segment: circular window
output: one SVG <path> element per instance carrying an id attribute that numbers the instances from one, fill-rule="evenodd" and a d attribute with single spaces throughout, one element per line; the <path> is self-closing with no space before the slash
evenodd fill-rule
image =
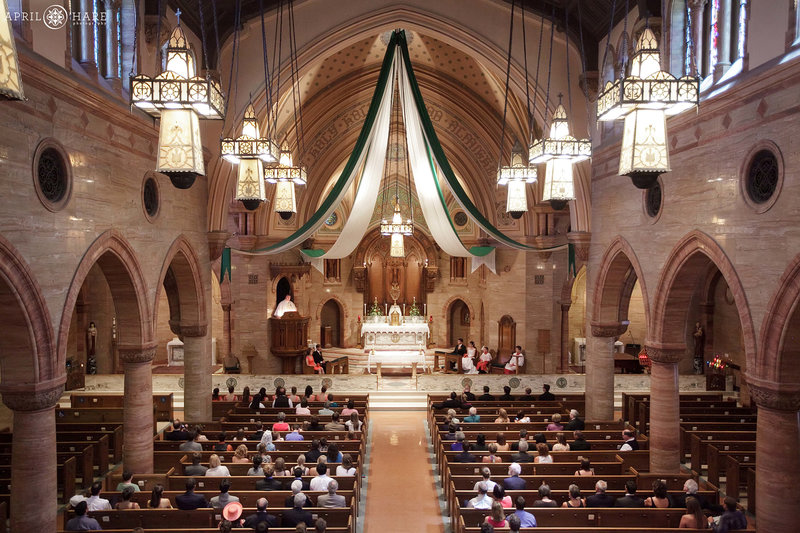
<path id="1" fill-rule="evenodd" d="M 747 192 L 751 200 L 758 204 L 762 204 L 768 201 L 776 191 L 779 175 L 777 158 L 770 150 L 760 150 L 753 157 L 751 161 L 747 177 Z"/>
<path id="2" fill-rule="evenodd" d="M 334 212 L 326 219 L 325 224 L 325 225 L 329 227 L 333 226 L 337 223 L 338 219 L 338 215 Z"/>
<path id="3" fill-rule="evenodd" d="M 159 200 L 159 192 L 156 180 L 151 176 L 145 178 L 145 180 L 143 185 L 142 198 L 143 207 L 147 218 L 150 220 L 154 219 L 158 215 L 160 203 Z"/>
<path id="4" fill-rule="evenodd" d="M 39 144 L 34 155 L 33 167 L 34 183 L 37 195 L 44 206 L 51 211 L 58 211 L 66 205 L 70 198 L 72 182 L 71 177 L 71 170 L 67 154 L 57 142 L 51 139 L 45 139 Z"/>
<path id="5" fill-rule="evenodd" d="M 461 211 L 458 211 L 453 218 L 455 225 L 459 227 L 464 227 L 468 222 L 468 218 L 465 212 Z"/>
<path id="6" fill-rule="evenodd" d="M 761 141 L 753 147 L 746 158 L 741 172 L 740 187 L 743 199 L 748 205 L 758 213 L 763 213 L 770 209 L 777 200 L 782 185 L 784 169 L 782 156 L 778 147 L 770 141 Z"/>
<path id="7" fill-rule="evenodd" d="M 645 211 L 649 217 L 654 218 L 658 216 L 661 210 L 662 202 L 662 191 L 660 182 L 657 181 L 653 186 L 646 190 L 645 197 Z"/>

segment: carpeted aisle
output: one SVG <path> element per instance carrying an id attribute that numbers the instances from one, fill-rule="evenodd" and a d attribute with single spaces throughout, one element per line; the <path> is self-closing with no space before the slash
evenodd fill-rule
<path id="1" fill-rule="evenodd" d="M 366 498 L 365 533 L 385 533 L 405 531 L 420 533 L 445 533 L 435 482 L 433 468 L 429 461 L 428 446 L 425 422 L 425 411 L 407 411 L 403 412 L 380 411 L 369 413 L 372 426 L 369 479 Z"/>

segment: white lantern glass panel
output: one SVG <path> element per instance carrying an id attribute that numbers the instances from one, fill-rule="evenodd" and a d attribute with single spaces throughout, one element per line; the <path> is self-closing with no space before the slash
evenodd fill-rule
<path id="1" fill-rule="evenodd" d="M 390 257 L 405 257 L 404 244 L 404 239 L 402 233 L 393 233 L 391 236 Z"/>
<path id="2" fill-rule="evenodd" d="M 506 209 L 507 212 L 523 212 L 527 211 L 527 198 L 526 183 L 523 181 L 510 181 L 508 184 L 507 194 Z"/>
<path id="3" fill-rule="evenodd" d="M 626 175 L 632 172 L 653 172 L 662 173 L 670 170 L 666 133 L 666 118 L 663 110 L 638 109 L 625 117 L 619 169 L 619 175 Z"/>
<path id="4" fill-rule="evenodd" d="M 161 115 L 158 150 L 158 160 L 156 170 L 160 172 L 193 172 L 200 175 L 204 175 L 204 164 L 198 117 L 194 111 L 186 109 L 179 109 L 175 110 L 164 110 Z"/>
<path id="5" fill-rule="evenodd" d="M 279 213 L 295 213 L 296 211 L 295 184 L 290 181 L 281 181 L 276 184 L 275 201 L 275 211 Z"/>
<path id="6" fill-rule="evenodd" d="M 0 34 L 0 96 L 12 99 L 24 100 L 24 95 L 22 85 L 17 52 L 6 0 L 0 0 L 0 7 L 2 10 L 0 13 Z"/>
<path id="7" fill-rule="evenodd" d="M 242 159 L 239 165 L 237 175 L 237 181 L 236 200 L 266 200 L 265 185 L 262 178 L 263 170 L 263 165 L 260 159 Z"/>

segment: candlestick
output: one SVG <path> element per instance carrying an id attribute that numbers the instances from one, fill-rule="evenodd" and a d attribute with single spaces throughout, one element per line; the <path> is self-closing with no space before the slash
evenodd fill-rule
<path id="1" fill-rule="evenodd" d="M 388 315 L 388 305 L 389 304 L 385 303 L 385 315 Z"/>
<path id="2" fill-rule="evenodd" d="M 423 304 L 424 309 L 423 314 L 423 316 L 426 316 L 427 314 L 427 304 Z"/>
<path id="3" fill-rule="evenodd" d="M 368 304 L 364 303 L 364 316 L 366 316 L 367 312 L 367 305 Z"/>
<path id="4" fill-rule="evenodd" d="M 405 315 L 405 303 L 403 303 L 403 309 L 402 307 L 403 311 L 403 315 Z"/>

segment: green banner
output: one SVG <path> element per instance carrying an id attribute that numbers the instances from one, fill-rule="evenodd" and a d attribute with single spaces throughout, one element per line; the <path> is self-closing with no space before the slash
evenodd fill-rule
<path id="1" fill-rule="evenodd" d="M 227 247 L 223 249 L 221 259 L 221 264 L 220 277 L 219 279 L 220 283 L 224 281 L 226 277 L 231 280 L 232 271 L 231 264 L 231 249 Z"/>

